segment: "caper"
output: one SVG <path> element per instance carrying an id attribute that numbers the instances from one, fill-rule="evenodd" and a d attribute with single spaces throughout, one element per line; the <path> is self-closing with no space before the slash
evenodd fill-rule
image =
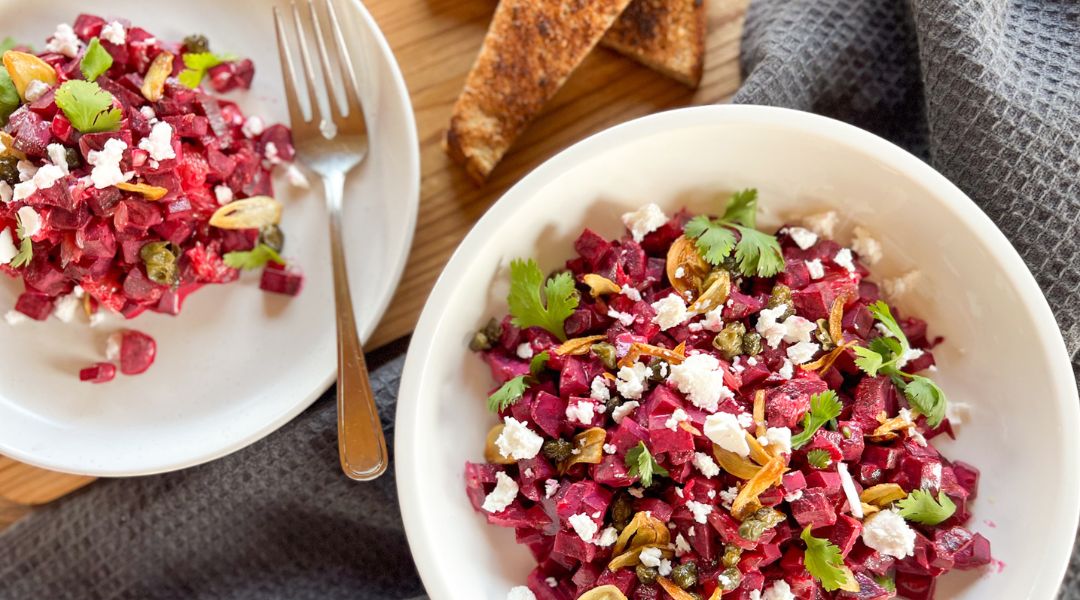
<path id="1" fill-rule="evenodd" d="M 742 549 L 733 545 L 726 545 L 724 551 L 722 558 L 722 562 L 725 567 L 734 567 L 738 565 L 741 559 Z"/>
<path id="2" fill-rule="evenodd" d="M 606 408 L 605 413 L 611 415 L 615 408 L 616 408 L 622 404 L 624 399 L 615 394 L 611 394 L 605 404 Z"/>
<path id="3" fill-rule="evenodd" d="M 207 37 L 201 34 L 193 34 L 183 38 L 183 46 L 186 51 L 192 53 L 204 53 L 209 51 L 209 43 Z"/>
<path id="4" fill-rule="evenodd" d="M 697 573 L 697 564 L 693 561 L 688 561 L 673 568 L 671 575 L 672 581 L 681 588 L 686 589 L 696 585 L 698 580 Z"/>
<path id="5" fill-rule="evenodd" d="M 771 293 L 767 305 L 768 308 L 775 308 L 783 304 L 786 308 L 785 312 L 775 320 L 779 321 L 783 320 L 795 313 L 792 298 L 792 292 L 790 288 L 782 284 L 776 284 Z"/>
<path id="6" fill-rule="evenodd" d="M 654 360 L 649 367 L 649 374 L 648 378 L 651 382 L 660 383 L 666 380 L 669 373 L 669 366 L 666 361 L 658 360 Z"/>
<path id="7" fill-rule="evenodd" d="M 742 353 L 742 338 L 746 331 L 745 326 L 740 322 L 735 322 L 727 325 L 716 335 L 713 341 L 713 346 L 722 352 L 725 358 L 729 360 Z"/>
<path id="8" fill-rule="evenodd" d="M 743 521 L 740 525 L 738 531 L 740 537 L 749 541 L 755 542 L 759 540 L 765 531 L 766 527 L 763 521 L 751 517 Z"/>
<path id="9" fill-rule="evenodd" d="M 79 150 L 73 147 L 65 147 L 65 161 L 69 169 L 75 169 L 82 165 L 82 159 Z"/>
<path id="10" fill-rule="evenodd" d="M 611 517 L 614 527 L 621 532 L 629 523 L 632 519 L 634 514 L 633 503 L 633 498 L 627 493 L 623 491 L 616 496 L 612 504 L 611 511 Z"/>
<path id="11" fill-rule="evenodd" d="M 0 157 L 0 179 L 13 186 L 20 182 L 20 175 L 17 167 L 18 159 L 13 156 Z"/>
<path id="12" fill-rule="evenodd" d="M 651 584 L 655 582 L 658 575 L 658 570 L 654 567 L 648 567 L 642 564 L 638 564 L 635 570 L 636 575 L 640 583 L 645 584 Z"/>
<path id="13" fill-rule="evenodd" d="M 762 336 L 756 332 L 747 332 L 742 339 L 742 350 L 745 355 L 754 356 L 758 355 L 762 350 Z"/>
<path id="14" fill-rule="evenodd" d="M 174 285 L 178 280 L 179 274 L 177 264 L 179 249 L 175 245 L 167 242 L 151 242 L 142 246 L 140 250 L 140 256 L 145 265 L 147 276 L 150 280 L 161 285 Z"/>
<path id="15" fill-rule="evenodd" d="M 483 330 L 486 336 L 493 341 L 501 338 L 503 331 L 502 326 L 500 321 L 492 317 L 485 326 Z"/>
<path id="16" fill-rule="evenodd" d="M 566 460 L 571 456 L 574 449 L 573 444 L 567 440 L 559 439 L 553 439 L 545 442 L 542 447 L 542 451 L 545 457 L 554 462 L 562 462 Z"/>
<path id="17" fill-rule="evenodd" d="M 483 331 L 476 331 L 469 343 L 469 349 L 474 352 L 479 352 L 488 350 L 493 346 L 492 341 L 487 337 Z"/>
<path id="18" fill-rule="evenodd" d="M 615 347 L 611 343 L 601 342 L 592 345 L 591 352 L 599 358 L 600 358 L 604 365 L 609 370 L 615 370 L 617 360 Z"/>
<path id="19" fill-rule="evenodd" d="M 729 567 L 720 574 L 717 579 L 720 584 L 721 589 L 725 592 L 733 591 L 741 584 L 741 572 L 735 567 Z"/>
<path id="20" fill-rule="evenodd" d="M 285 241 L 283 231 L 275 224 L 271 224 L 260 229 L 259 238 L 260 242 L 268 246 L 277 252 L 281 252 L 284 246 Z"/>
<path id="21" fill-rule="evenodd" d="M 818 319 L 816 322 L 817 328 L 814 334 L 818 342 L 821 346 L 822 350 L 827 351 L 833 349 L 835 345 L 830 333 L 828 322 L 824 319 Z"/>

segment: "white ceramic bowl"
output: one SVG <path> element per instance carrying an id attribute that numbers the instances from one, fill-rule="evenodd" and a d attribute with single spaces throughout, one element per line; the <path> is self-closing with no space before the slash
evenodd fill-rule
<path id="1" fill-rule="evenodd" d="M 481 460 L 485 433 L 494 421 L 483 402 L 492 382 L 485 366 L 465 348 L 471 333 L 491 316 L 506 313 L 507 263 L 515 257 L 536 257 L 545 269 L 555 268 L 572 255 L 572 242 L 585 225 L 611 237 L 621 233 L 620 213 L 652 201 L 671 212 L 682 206 L 717 211 L 716 193 L 757 186 L 766 226 L 829 207 L 844 216 L 838 239 L 846 243 L 851 224 L 864 224 L 881 238 L 886 258 L 873 269 L 878 280 L 919 267 L 925 283 L 900 303 L 905 311 L 928 319 L 932 334 L 947 338 L 935 353 L 941 369 L 934 376 L 953 399 L 973 405 L 971 420 L 960 427 L 957 442 L 940 441 L 945 455 L 976 464 L 984 474 L 970 527 L 989 537 L 1003 569 L 951 574 L 939 584 L 939 599 L 1050 599 L 1055 597 L 1072 546 L 1080 503 L 1077 393 L 1064 342 L 1037 284 L 1005 237 L 961 191 L 926 164 L 892 144 L 860 129 L 823 117 L 783 109 L 747 106 L 708 106 L 653 115 L 602 132 L 565 150 L 518 183 L 484 216 L 456 252 L 431 295 L 412 340 L 398 405 L 396 455 L 399 492 L 406 528 L 418 568 L 432 599 L 503 600 L 510 586 L 522 584 L 533 563 L 526 548 L 515 546 L 513 531 L 490 526 L 472 510 L 463 490 L 463 462 Z"/>

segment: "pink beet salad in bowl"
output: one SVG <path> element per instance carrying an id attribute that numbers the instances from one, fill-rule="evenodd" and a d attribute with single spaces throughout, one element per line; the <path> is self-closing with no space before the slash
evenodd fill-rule
<path id="1" fill-rule="evenodd" d="M 967 527 L 980 476 L 975 466 L 943 457 L 932 441 L 940 435 L 954 436 L 964 410 L 935 383 L 933 347 L 944 340 L 929 337 L 926 323 L 887 303 L 911 278 L 873 284 L 866 266 L 880 259 L 881 245 L 859 227 L 849 249 L 830 239 L 838 215 L 825 212 L 770 234 L 756 229 L 757 192 L 745 189 L 718 206 L 718 215 L 665 214 L 654 204 L 624 215 L 625 236 L 610 241 L 587 229 L 575 241 L 576 254 L 559 273 L 545 274 L 533 260 L 514 260 L 510 266 L 509 315 L 478 330 L 470 345 L 489 366 L 496 385 L 486 403 L 499 420 L 487 436 L 483 462 L 465 464 L 466 491 L 474 508 L 492 524 L 515 529 L 517 542 L 528 547 L 537 563 L 524 585 L 511 589 L 507 600 L 744 600 L 933 598 L 937 578 L 954 569 L 977 569 L 992 562 L 989 540 Z"/>
<path id="2" fill-rule="evenodd" d="M 242 269 L 262 269 L 262 289 L 295 296 L 303 283 L 300 271 L 280 257 L 285 239 L 279 226 L 282 207 L 273 197 L 272 172 L 281 164 L 293 184 L 307 186 L 303 174 L 290 164 L 294 154 L 290 131 L 282 124 L 267 125 L 259 116 L 245 116 L 237 104 L 218 95 L 249 88 L 254 74 L 253 61 L 217 51 L 203 35 L 192 35 L 179 42 L 167 42 L 125 20 L 82 15 L 57 27 L 39 52 L 10 38 L 4 39 L 0 89 L 0 272 L 22 281 L 25 289 L 4 317 L 13 326 L 27 320 L 84 320 L 94 327 L 111 315 L 130 320 L 147 311 L 178 316 L 185 297 L 204 285 L 236 282 Z M 80 372 L 81 380 L 100 383 L 111 380 L 117 372 L 136 375 L 150 367 L 158 350 L 151 336 L 123 328 L 112 335 L 105 358 Z"/>

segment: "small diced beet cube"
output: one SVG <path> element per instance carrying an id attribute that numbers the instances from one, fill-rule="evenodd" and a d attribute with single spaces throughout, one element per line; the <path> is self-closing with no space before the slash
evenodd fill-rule
<path id="1" fill-rule="evenodd" d="M 895 580 L 896 588 L 899 595 L 909 600 L 933 600 L 936 583 L 935 579 L 929 576 L 902 572 L 897 572 Z"/>
<path id="2" fill-rule="evenodd" d="M 275 263 L 271 263 L 264 269 L 260 283 L 260 289 L 269 292 L 291 296 L 297 296 L 302 289 L 304 277 L 302 273 L 294 267 L 286 268 L 281 267 Z"/>
<path id="3" fill-rule="evenodd" d="M 836 510 L 824 490 L 809 488 L 803 491 L 803 496 L 791 503 L 791 511 L 796 521 L 804 528 L 809 526 L 813 529 L 829 526 L 835 524 L 837 519 Z"/>
<path id="4" fill-rule="evenodd" d="M 32 291 L 28 291 L 21 294 L 15 304 L 15 310 L 35 320 L 42 321 L 46 320 L 53 311 L 54 303 L 54 298 L 42 293 Z"/>
<path id="5" fill-rule="evenodd" d="M 836 524 L 830 528 L 827 536 L 840 550 L 842 556 L 846 557 L 851 551 L 857 541 L 858 541 L 862 531 L 862 523 L 858 520 L 846 514 L 842 514 L 838 516 Z"/>
<path id="6" fill-rule="evenodd" d="M 990 563 L 992 559 L 990 543 L 985 537 L 978 533 L 973 533 L 970 544 L 960 549 L 954 556 L 956 568 L 965 570 L 977 568 Z"/>
<path id="7" fill-rule="evenodd" d="M 100 362 L 81 370 L 79 374 L 80 381 L 87 381 L 93 383 L 103 383 L 108 382 L 114 379 L 116 374 L 116 367 L 112 363 L 104 362 Z"/>

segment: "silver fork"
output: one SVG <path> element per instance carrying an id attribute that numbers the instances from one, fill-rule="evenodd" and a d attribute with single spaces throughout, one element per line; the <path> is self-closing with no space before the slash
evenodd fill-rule
<path id="1" fill-rule="evenodd" d="M 299 97 L 290 46 L 281 12 L 276 5 L 273 10 L 280 58 L 295 147 L 298 156 L 308 167 L 322 177 L 330 221 L 330 241 L 334 275 L 338 354 L 338 380 L 337 395 L 339 450 L 341 466 L 346 475 L 355 480 L 371 480 L 382 474 L 388 466 L 387 449 L 369 380 L 362 347 L 358 336 L 349 286 L 341 232 L 341 214 L 346 174 L 364 160 L 368 149 L 367 129 L 354 71 L 331 0 L 323 0 L 325 17 L 321 17 L 312 0 L 307 0 L 308 25 L 314 31 L 323 84 L 321 91 L 326 102 L 327 114 L 320 107 L 319 88 L 308 47 L 305 22 L 295 2 L 291 2 L 291 14 L 304 77 L 309 118 Z M 329 41 L 341 78 L 335 79 L 324 29 L 328 21 L 330 32 Z M 345 106 L 341 106 L 335 88 L 344 92 Z"/>

